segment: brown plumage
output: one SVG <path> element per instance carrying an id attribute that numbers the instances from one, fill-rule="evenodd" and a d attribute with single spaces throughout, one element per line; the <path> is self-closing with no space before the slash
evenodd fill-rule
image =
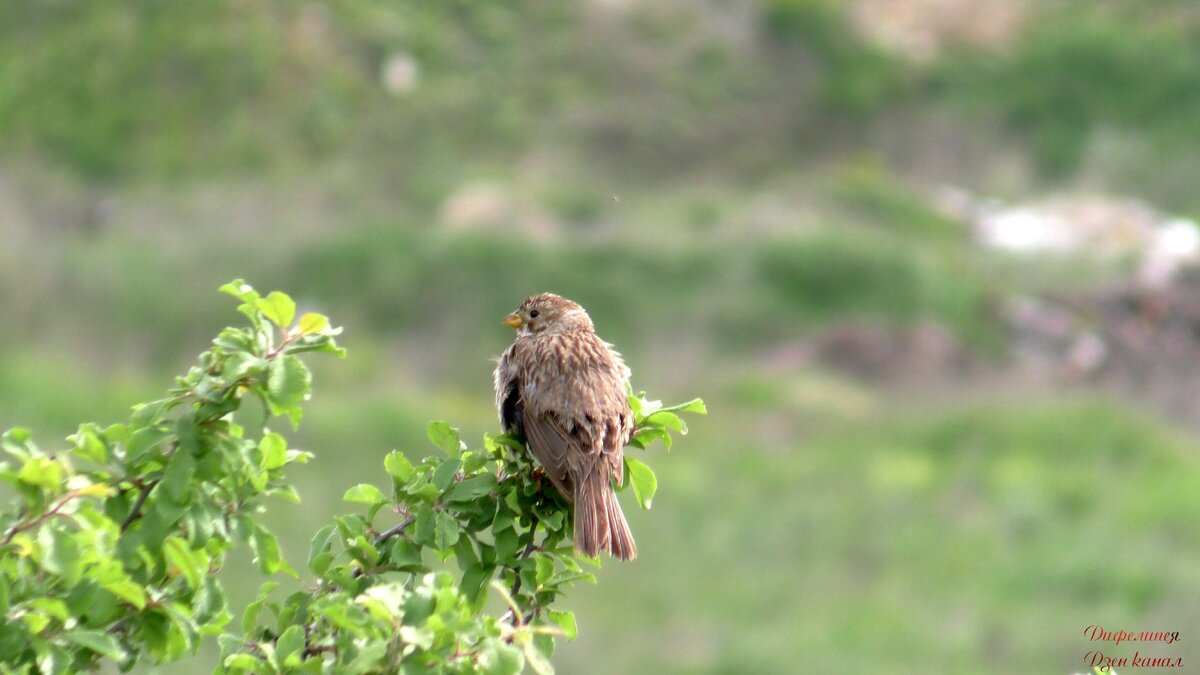
<path id="1" fill-rule="evenodd" d="M 575 504 L 574 543 L 577 552 L 593 557 L 603 550 L 620 559 L 629 560 L 636 556 L 636 546 L 610 481 L 623 482 L 623 448 L 633 431 L 633 416 L 627 400 L 625 385 L 630 373 L 617 352 L 595 334 L 592 322 L 583 307 L 557 295 L 545 293 L 530 297 L 503 322 L 519 331 L 516 340 L 503 354 L 494 373 L 496 402 L 503 429 L 523 436 L 527 446 L 561 494 Z"/>

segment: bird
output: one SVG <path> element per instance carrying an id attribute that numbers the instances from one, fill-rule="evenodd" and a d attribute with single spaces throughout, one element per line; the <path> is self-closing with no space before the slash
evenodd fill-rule
<path id="1" fill-rule="evenodd" d="M 504 351 L 494 372 L 496 404 L 502 430 L 522 439 L 555 488 L 574 506 L 573 542 L 576 552 L 595 558 L 603 550 L 619 560 L 632 560 L 637 554 L 636 544 L 613 488 L 612 479 L 620 486 L 624 479 L 623 450 L 634 430 L 634 417 L 625 393 L 630 371 L 619 354 L 596 334 L 593 322 L 581 305 L 550 292 L 530 296 L 501 322 L 518 331 L 513 344 Z"/>

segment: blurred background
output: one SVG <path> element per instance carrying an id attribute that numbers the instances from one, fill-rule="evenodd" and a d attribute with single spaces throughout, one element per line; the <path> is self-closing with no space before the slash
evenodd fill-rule
<path id="1" fill-rule="evenodd" d="M 634 369 L 634 386 L 671 402 L 702 395 L 711 411 L 672 452 L 650 451 L 662 487 L 649 514 L 625 502 L 642 553 L 634 565 L 605 564 L 598 585 L 571 594 L 582 634 L 554 657 L 564 673 L 1071 673 L 1085 670 L 1084 652 L 1200 658 L 1200 396 L 1200 229 L 1200 9 L 1190 0 L 656 0 L 553 2 L 208 0 L 187 2 L 0 2 L 0 427 L 27 425 L 51 448 L 82 421 L 116 422 L 133 403 L 158 397 L 237 313 L 216 287 L 234 277 L 286 292 L 345 326 L 346 361 L 316 361 L 315 395 L 295 440 L 318 457 L 294 472 L 304 503 L 275 503 L 271 516 L 291 558 L 303 560 L 311 533 L 338 512 L 348 485 L 383 481 L 380 461 L 391 448 L 426 455 L 425 422 L 446 418 L 472 440 L 495 428 L 490 370 L 513 334 L 498 321 L 528 294 L 549 289 L 581 302 Z M 1088 643 L 1082 632 L 1093 623 L 1114 629 L 1180 631 L 1175 646 Z M 244 559 L 225 573 L 243 596 L 257 582 Z M 209 672 L 212 655 L 170 672 Z"/>

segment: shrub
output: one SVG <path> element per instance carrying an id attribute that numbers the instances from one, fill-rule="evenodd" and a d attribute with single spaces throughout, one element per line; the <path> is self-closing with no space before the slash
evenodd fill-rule
<path id="1" fill-rule="evenodd" d="M 299 498 L 283 476 L 287 465 L 304 462 L 312 455 L 295 449 L 267 424 L 282 415 L 298 426 L 312 379 L 300 355 L 311 351 L 344 355 L 325 316 L 309 313 L 296 318 L 296 304 L 282 292 L 261 295 L 239 280 L 221 288 L 241 301 L 249 326 L 225 329 L 166 398 L 136 407 L 127 424 L 82 424 L 64 453 L 44 453 L 33 444 L 27 429 L 9 429 L 0 442 L 12 461 L 0 464 L 0 476 L 16 491 L 13 507 L 0 516 L 0 664 L 7 673 L 65 673 L 92 669 L 109 659 L 126 671 L 142 660 L 168 664 L 196 651 L 204 637 L 217 635 L 223 658 L 217 672 L 299 673 L 426 672 L 549 672 L 555 636 L 575 637 L 575 616 L 555 604 L 573 583 L 595 578 L 582 567 L 599 561 L 577 557 L 569 542 L 571 511 L 553 490 L 541 483 L 517 438 L 488 435 L 481 448 L 468 449 L 448 423 L 431 422 L 427 435 L 445 454 L 415 463 L 396 450 L 383 459 L 391 490 L 361 483 L 348 489 L 344 500 L 362 505 L 366 512 L 337 517 L 314 536 L 307 565 L 317 581 L 275 602 L 270 598 L 278 582 L 267 582 L 243 615 L 236 635 L 225 631 L 232 619 L 222 584 L 216 576 L 236 542 L 249 544 L 262 575 L 300 575 L 281 555 L 277 538 L 260 522 L 265 497 Z M 680 412 L 706 412 L 700 400 L 667 409 L 641 395 L 630 397 L 638 422 L 632 445 L 643 448 L 656 439 L 670 447 L 670 431 L 687 432 Z M 649 508 L 658 483 L 645 463 L 627 457 L 627 474 L 641 506 Z M 250 400 L 259 400 L 269 415 L 235 414 Z M 499 613 L 488 611 L 488 597 L 499 597 Z M 454 557 L 458 572 L 442 564 Z"/>

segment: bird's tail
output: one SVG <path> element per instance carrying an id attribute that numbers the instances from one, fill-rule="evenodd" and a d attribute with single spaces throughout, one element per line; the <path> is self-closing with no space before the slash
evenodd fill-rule
<path id="1" fill-rule="evenodd" d="M 577 551 L 592 558 L 604 551 L 621 560 L 631 560 L 636 557 L 637 551 L 634 539 L 616 496 L 610 484 L 607 470 L 587 471 L 587 477 L 576 483 L 575 505 L 574 544 Z"/>

